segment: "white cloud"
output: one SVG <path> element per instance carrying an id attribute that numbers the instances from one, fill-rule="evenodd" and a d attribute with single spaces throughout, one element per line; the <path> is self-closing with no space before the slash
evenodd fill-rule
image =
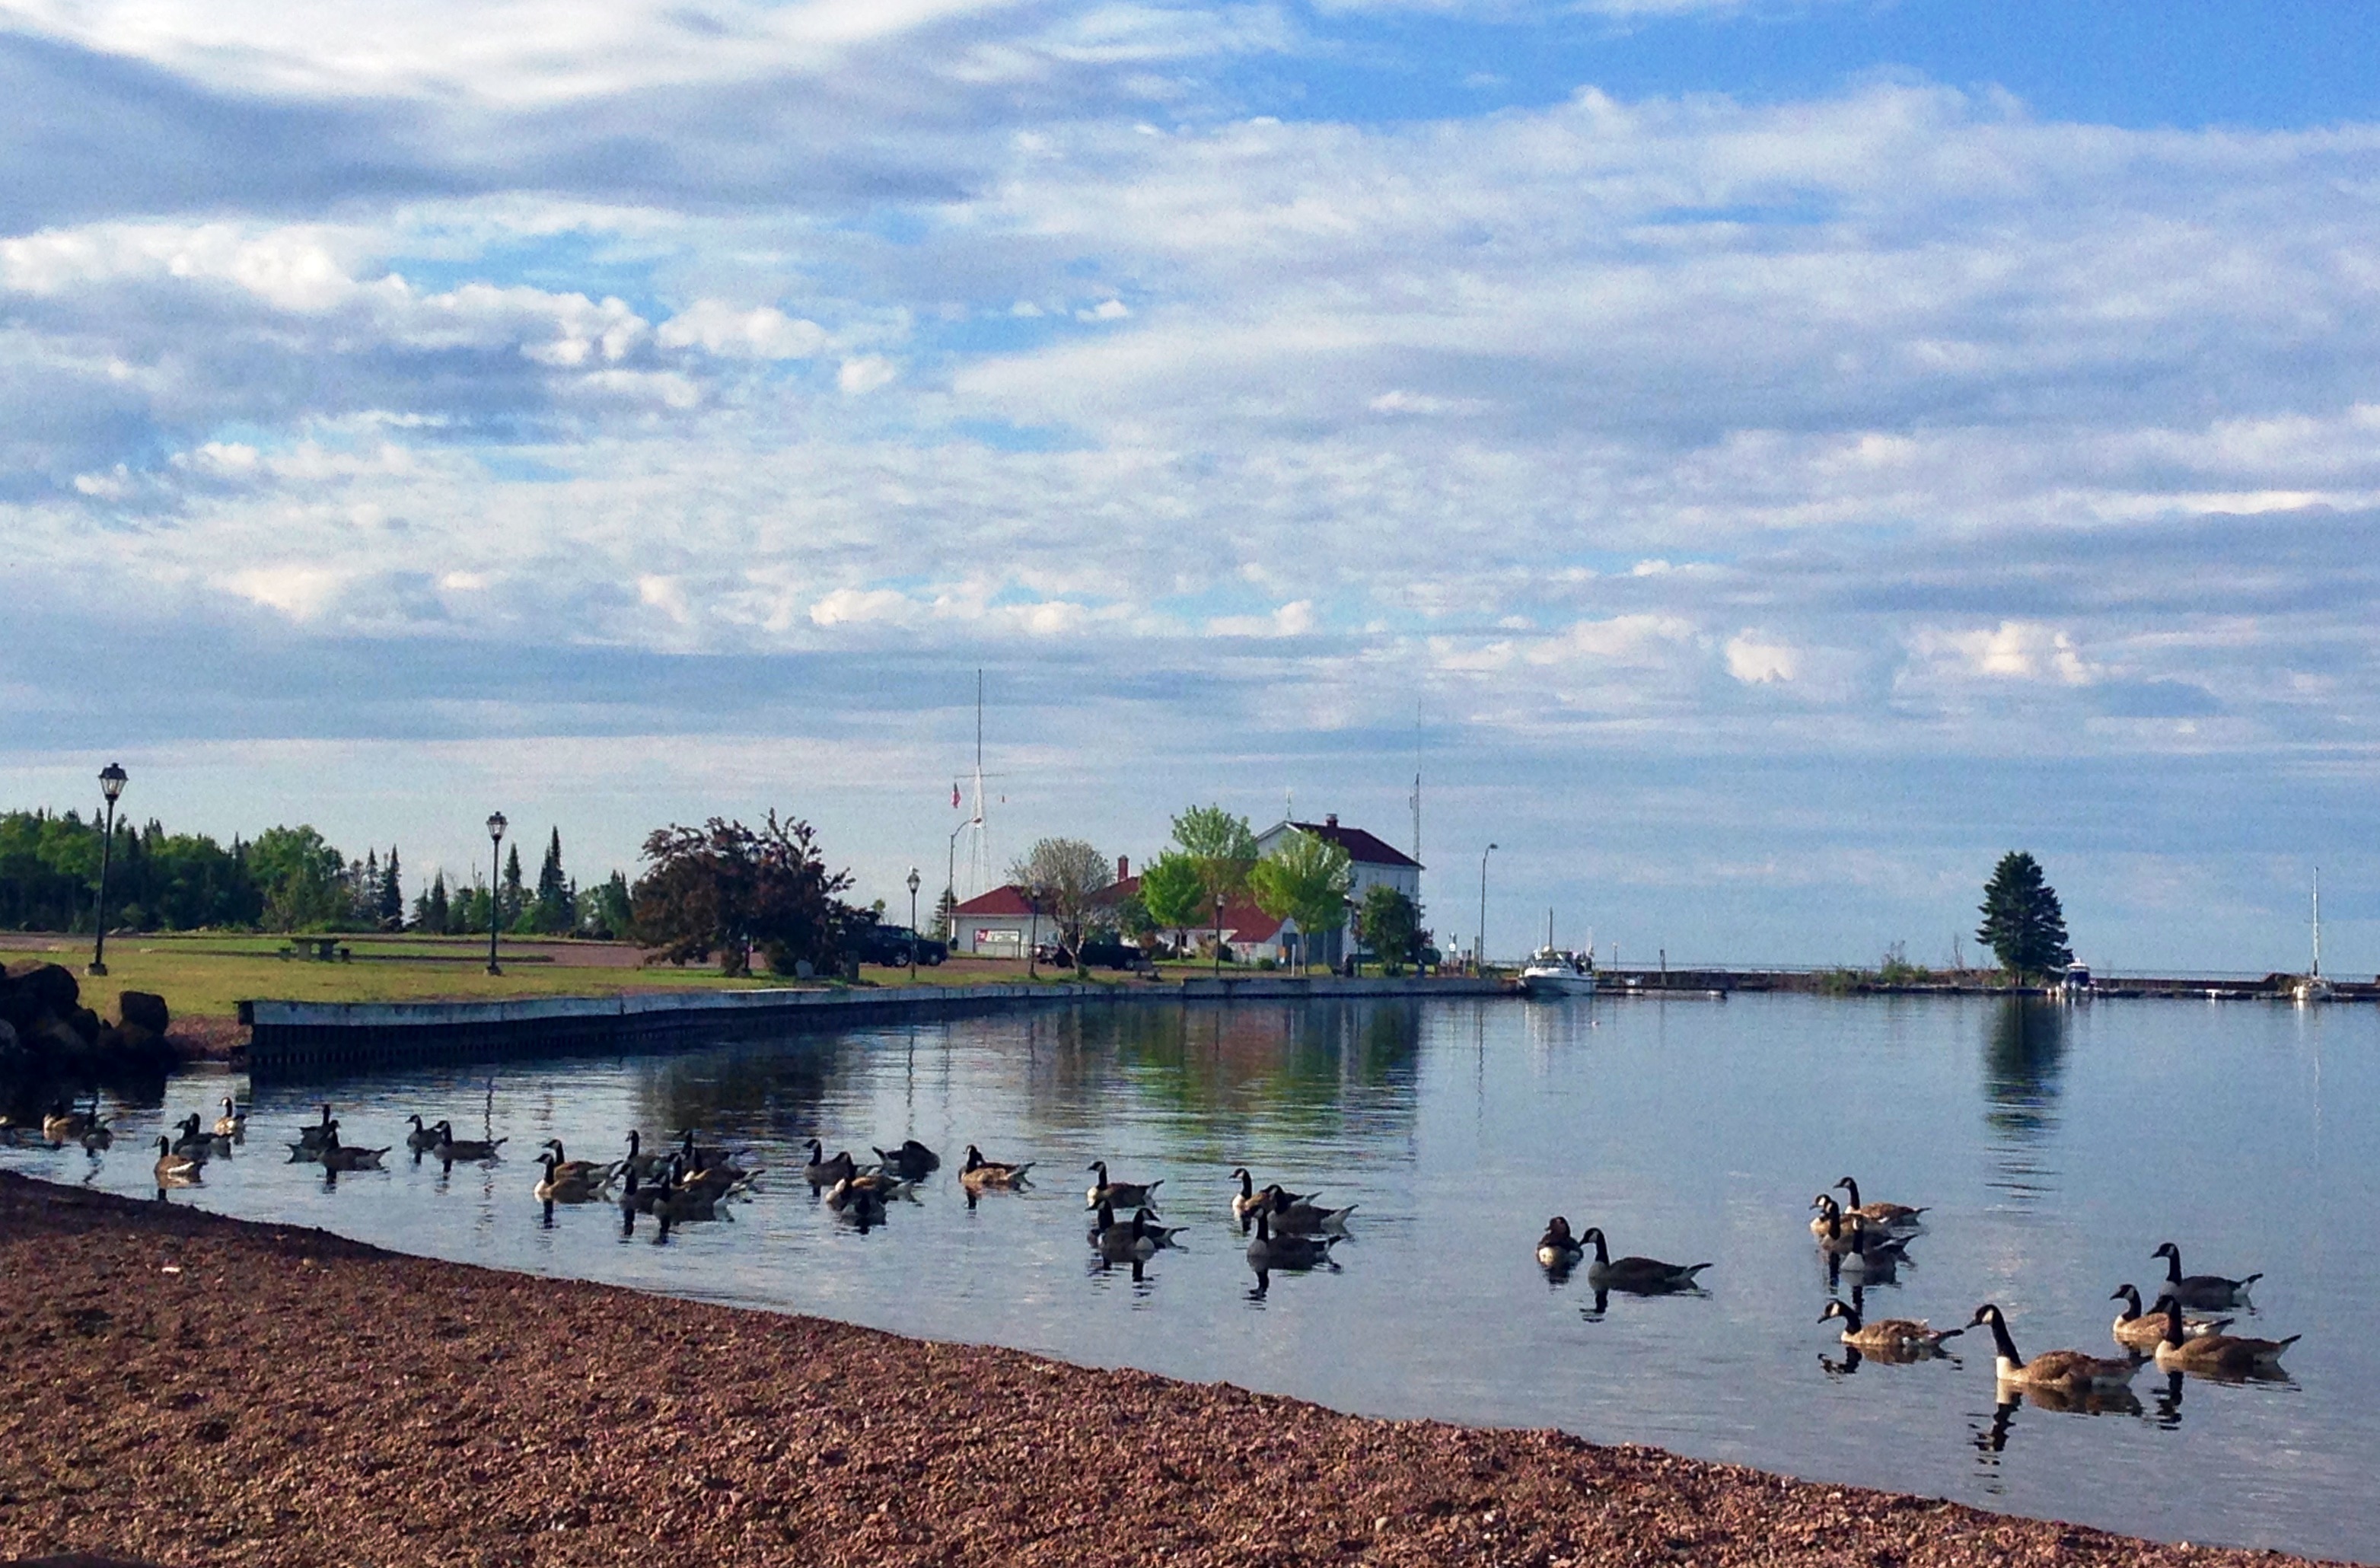
<path id="1" fill-rule="evenodd" d="M 1970 630 L 1924 629 L 1911 638 L 1912 652 L 1948 662 L 1972 675 L 2027 681 L 2053 680 L 2070 686 L 2083 686 L 2095 679 L 2095 669 L 2086 661 L 2068 632 L 2038 622 L 2007 620 L 1993 628 Z"/>
<path id="2" fill-rule="evenodd" d="M 858 396 L 882 389 L 896 379 L 898 370 L 892 360 L 880 356 L 859 356 L 844 360 L 838 371 L 838 386 L 847 395 Z"/>
<path id="3" fill-rule="evenodd" d="M 762 359 L 795 359 L 814 357 L 823 350 L 828 341 L 824 330 L 812 322 L 792 318 L 771 306 L 743 310 L 720 300 L 700 300 L 662 324 L 655 336 L 662 347 L 698 346 L 715 355 Z"/>
<path id="4" fill-rule="evenodd" d="M 1802 668 L 1799 651 L 1791 645 L 1745 632 L 1729 639 L 1724 648 L 1728 674 L 1743 684 L 1792 683 Z"/>

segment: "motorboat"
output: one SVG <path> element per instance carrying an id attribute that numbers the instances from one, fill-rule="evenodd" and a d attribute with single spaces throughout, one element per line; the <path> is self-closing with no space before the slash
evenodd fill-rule
<path id="1" fill-rule="evenodd" d="M 1598 980 L 1590 956 L 1548 945 L 1533 954 L 1520 973 L 1520 985 L 1530 997 L 1551 998 L 1594 995 Z"/>

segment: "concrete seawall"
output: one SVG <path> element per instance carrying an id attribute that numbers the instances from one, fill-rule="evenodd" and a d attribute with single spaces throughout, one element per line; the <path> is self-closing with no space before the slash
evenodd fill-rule
<path id="1" fill-rule="evenodd" d="M 239 1018 L 251 1029 L 247 1057 L 251 1073 L 291 1075 L 316 1069 L 394 1065 L 466 1059 L 612 1051 L 1063 1005 L 1126 1005 L 1151 1003 L 1285 1003 L 1512 995 L 1503 981 L 1455 978 L 1399 980 L 1259 975 L 1186 979 L 1172 983 L 930 986 L 859 990 L 806 988 L 533 998 L 485 1003 L 329 1003 L 261 1000 L 241 1003 Z"/>

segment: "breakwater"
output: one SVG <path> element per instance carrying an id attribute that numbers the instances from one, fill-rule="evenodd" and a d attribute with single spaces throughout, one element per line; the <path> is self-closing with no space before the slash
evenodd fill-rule
<path id="1" fill-rule="evenodd" d="M 246 1060 L 252 1074 L 295 1076 L 310 1070 L 405 1065 L 439 1061 L 651 1048 L 825 1028 L 955 1017 L 1030 1007 L 1156 1003 L 1266 1003 L 1510 995 L 1504 980 L 1455 978 L 1389 979 L 1257 974 L 1152 982 L 777 989 L 629 993 L 605 996 L 524 998 L 505 1001 L 337 1003 L 261 1000 L 241 1003 L 239 1019 L 250 1030 Z"/>

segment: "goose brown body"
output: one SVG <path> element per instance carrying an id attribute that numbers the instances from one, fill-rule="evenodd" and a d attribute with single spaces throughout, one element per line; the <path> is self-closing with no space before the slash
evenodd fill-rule
<path id="1" fill-rule="evenodd" d="M 1597 1287 L 1641 1295 L 1662 1294 L 1694 1290 L 1697 1273 L 1713 1266 L 1710 1262 L 1680 1265 L 1636 1255 L 1614 1259 L 1609 1256 L 1607 1238 L 1599 1227 L 1590 1227 L 1581 1234 L 1580 1241 L 1594 1247 L 1595 1260 L 1588 1267 L 1588 1282 Z"/>
<path id="2" fill-rule="evenodd" d="M 1840 1300 L 1830 1300 L 1819 1322 L 1841 1319 L 1840 1343 L 1883 1360 L 1912 1360 L 1942 1355 L 1942 1342 L 1963 1332 L 1963 1329 L 1934 1330 L 1925 1320 L 1894 1318 L 1864 1320 L 1856 1307 Z"/>
<path id="3" fill-rule="evenodd" d="M 987 1161 L 976 1145 L 968 1144 L 965 1153 L 965 1161 L 961 1173 L 961 1185 L 971 1191 L 1006 1189 L 1023 1185 L 1026 1174 L 1036 1162 L 1007 1163 Z"/>
<path id="4" fill-rule="evenodd" d="M 2002 1384 L 2067 1394 L 2127 1387 L 2142 1364 L 2131 1358 L 2096 1357 L 2077 1350 L 2064 1349 L 2046 1352 L 2027 1361 L 2018 1352 L 1999 1307 L 1987 1302 L 1978 1307 L 1968 1327 L 1989 1326 L 1996 1344 L 1998 1379 Z"/>
<path id="5" fill-rule="evenodd" d="M 2129 1349 L 2141 1354 L 2152 1354 L 2166 1336 L 2167 1325 L 2162 1314 L 2143 1313 L 2138 1290 L 2127 1282 L 2111 1295 L 2110 1299 L 2126 1301 L 2126 1307 L 2112 1325 L 2115 1339 Z M 2232 1322 L 2233 1319 L 2184 1318 L 2184 1337 L 2196 1338 L 2219 1332 Z"/>
<path id="6" fill-rule="evenodd" d="M 2153 1352 L 2160 1370 L 2187 1372 L 2216 1378 L 2242 1378 L 2279 1372 L 2279 1358 L 2301 1336 L 2295 1335 L 2280 1340 L 2232 1336 L 2217 1332 L 2189 1338 L 2180 1305 L 2167 1295 L 2157 1303 L 2163 1312 L 2149 1315 L 2165 1324 L 2165 1334 Z"/>

